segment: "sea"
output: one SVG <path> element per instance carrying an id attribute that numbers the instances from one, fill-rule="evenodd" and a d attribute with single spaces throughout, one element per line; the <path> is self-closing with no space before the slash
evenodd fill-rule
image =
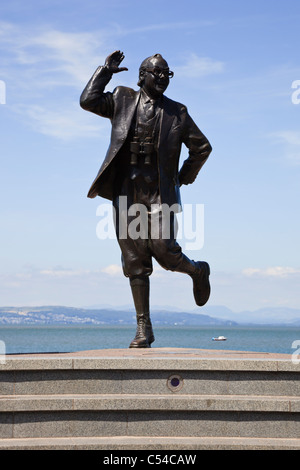
<path id="1" fill-rule="evenodd" d="M 154 327 L 155 341 L 151 348 L 157 347 L 210 349 L 215 350 L 231 350 L 274 353 L 295 354 L 300 347 L 300 327 L 277 326 L 159 326 Z M 67 325 L 0 325 L 0 353 L 4 354 L 73 352 L 100 349 L 123 349 L 128 347 L 135 334 L 135 325 L 124 326 L 80 325 Z M 211 339 L 221 335 L 226 337 L 226 341 L 215 342 Z"/>

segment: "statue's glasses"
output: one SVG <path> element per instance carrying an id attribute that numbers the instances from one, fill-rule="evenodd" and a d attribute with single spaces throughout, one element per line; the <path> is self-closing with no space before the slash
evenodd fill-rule
<path id="1" fill-rule="evenodd" d="M 174 72 L 170 71 L 169 68 L 163 69 L 156 67 L 152 68 L 146 68 L 145 71 L 150 73 L 154 75 L 156 78 L 160 78 L 165 77 L 171 78 L 174 76 Z"/>

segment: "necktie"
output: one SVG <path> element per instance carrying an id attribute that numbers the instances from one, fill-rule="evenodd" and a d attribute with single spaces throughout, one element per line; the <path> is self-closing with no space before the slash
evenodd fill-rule
<path id="1" fill-rule="evenodd" d="M 146 102 L 144 108 L 145 115 L 148 121 L 154 117 L 155 111 L 154 103 L 150 100 Z"/>

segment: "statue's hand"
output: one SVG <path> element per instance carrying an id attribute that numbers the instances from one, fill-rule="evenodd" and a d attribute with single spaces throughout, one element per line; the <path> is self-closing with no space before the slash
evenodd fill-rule
<path id="1" fill-rule="evenodd" d="M 123 52 L 117 51 L 115 51 L 106 58 L 105 65 L 110 72 L 113 73 L 117 73 L 129 70 L 125 67 L 119 67 L 120 63 L 124 60 L 124 56 Z"/>

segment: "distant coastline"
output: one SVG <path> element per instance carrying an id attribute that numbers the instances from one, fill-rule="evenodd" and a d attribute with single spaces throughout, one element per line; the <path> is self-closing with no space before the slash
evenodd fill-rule
<path id="1" fill-rule="evenodd" d="M 136 323 L 134 310 L 129 308 L 120 309 L 111 307 L 101 308 L 80 308 L 60 306 L 15 307 L 0 307 L 0 325 L 48 325 L 56 324 L 60 325 L 69 324 L 80 324 L 87 325 L 91 324 L 100 325 L 132 325 Z M 275 308 L 263 309 L 252 312 L 244 312 L 236 313 L 225 307 L 221 306 L 211 306 L 201 309 L 201 313 L 165 310 L 162 308 L 153 308 L 151 315 L 153 323 L 158 326 L 170 326 L 174 325 L 183 326 L 212 326 L 216 325 L 233 326 L 250 324 L 267 325 L 271 325 L 300 326 L 300 310 Z"/>
<path id="2" fill-rule="evenodd" d="M 82 324 L 86 325 L 90 324 L 101 325 L 127 325 L 136 324 L 135 314 L 134 310 L 115 310 L 107 308 L 99 309 L 88 309 L 59 306 L 44 306 L 40 307 L 0 307 L 0 325 L 14 325 L 61 324 Z M 214 318 L 207 315 L 193 313 L 179 312 L 173 312 L 160 310 L 158 311 L 153 311 L 151 315 L 153 324 L 164 326 L 177 325 L 184 325 L 188 326 L 197 325 L 232 325 L 237 324 L 230 320 Z"/>

